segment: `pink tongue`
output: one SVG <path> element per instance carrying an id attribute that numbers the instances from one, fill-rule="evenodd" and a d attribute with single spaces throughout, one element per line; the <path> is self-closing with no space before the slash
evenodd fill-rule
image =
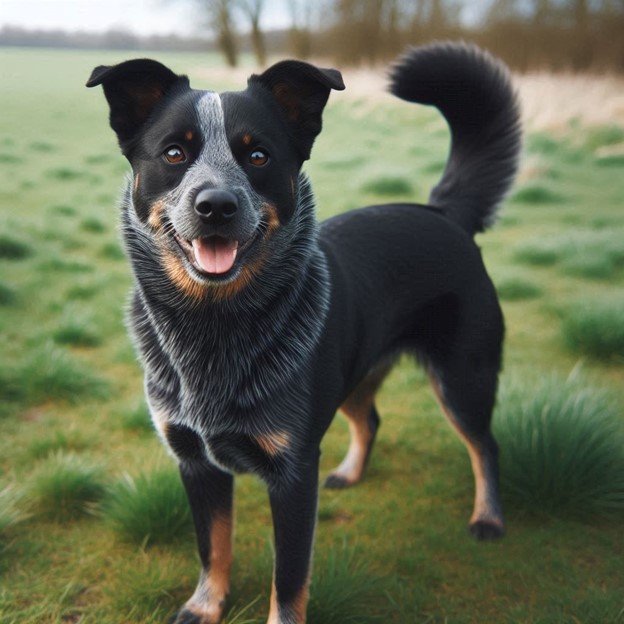
<path id="1" fill-rule="evenodd" d="M 230 240 L 218 237 L 210 237 L 212 238 L 193 239 L 192 246 L 195 260 L 201 269 L 207 273 L 216 274 L 221 274 L 229 271 L 232 267 L 236 258 L 238 243 L 236 240 Z"/>

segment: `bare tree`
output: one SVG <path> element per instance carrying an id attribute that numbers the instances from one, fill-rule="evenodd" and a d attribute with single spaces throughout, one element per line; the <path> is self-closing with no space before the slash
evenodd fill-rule
<path id="1" fill-rule="evenodd" d="M 266 63 L 266 47 L 263 33 L 260 26 L 260 20 L 265 4 L 265 0 L 239 0 L 241 9 L 249 20 L 251 27 L 251 43 L 258 65 L 263 67 Z"/>
<path id="2" fill-rule="evenodd" d="M 238 48 L 235 29 L 233 23 L 233 15 L 235 8 L 236 0 L 193 0 L 194 4 L 206 15 L 209 25 L 216 35 L 216 42 L 219 49 L 223 54 L 227 63 L 231 67 L 235 67 L 238 62 Z"/>
<path id="3" fill-rule="evenodd" d="M 309 57 L 311 53 L 311 29 L 313 18 L 313 3 L 308 0 L 287 0 L 291 20 L 290 39 L 290 45 L 293 52 L 298 58 L 304 59 Z"/>

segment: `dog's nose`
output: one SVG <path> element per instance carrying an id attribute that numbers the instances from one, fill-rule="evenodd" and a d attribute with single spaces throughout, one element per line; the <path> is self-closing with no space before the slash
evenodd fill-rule
<path id="1" fill-rule="evenodd" d="M 232 220 L 236 213 L 238 208 L 238 201 L 236 195 L 228 191 L 219 189 L 205 189 L 198 194 L 195 200 L 194 208 L 196 213 L 202 221 L 208 224 L 216 226 L 225 224 Z"/>

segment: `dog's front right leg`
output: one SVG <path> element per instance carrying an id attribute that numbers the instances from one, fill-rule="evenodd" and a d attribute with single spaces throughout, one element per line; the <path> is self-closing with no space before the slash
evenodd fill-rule
<path id="1" fill-rule="evenodd" d="M 287 482 L 269 487 L 269 494 L 274 526 L 275 554 L 274 575 L 269 616 L 267 624 L 305 624 L 308 599 L 313 540 L 316 521 L 318 490 L 318 464 L 319 454 L 318 449 L 310 459 L 298 468 L 298 474 Z"/>
<path id="2" fill-rule="evenodd" d="M 198 584 L 194 593 L 174 620 L 174 624 L 217 624 L 222 617 L 229 588 L 230 571 L 232 560 L 232 524 L 233 476 L 212 465 L 205 458 L 193 458 L 180 461 L 180 471 L 190 505 L 196 532 L 199 554 L 202 567 Z"/>

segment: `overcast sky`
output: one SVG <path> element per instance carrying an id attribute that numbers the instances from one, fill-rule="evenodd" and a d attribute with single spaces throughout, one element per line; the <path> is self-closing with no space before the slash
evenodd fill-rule
<path id="1" fill-rule="evenodd" d="M 94 31 L 104 31 L 114 27 L 130 30 L 140 35 L 175 33 L 182 36 L 198 35 L 205 34 L 206 26 L 203 16 L 199 14 L 193 0 L 0 0 L 0 26 L 9 25 L 31 28 Z M 262 22 L 264 28 L 281 28 L 289 25 L 289 18 L 287 8 L 287 0 L 267 0 Z M 473 23 L 479 18 L 489 0 L 470 0 L 462 3 L 461 15 L 465 23 Z"/>
<path id="2" fill-rule="evenodd" d="M 120 27 L 131 30 L 140 35 L 175 33 L 181 35 L 194 35 L 201 34 L 203 24 L 191 0 L 0 0 L 0 26 L 11 25 L 30 28 L 101 31 L 114 27 Z M 263 19 L 263 25 L 268 28 L 285 26 L 289 23 L 285 2 L 281 0 L 269 0 Z"/>

